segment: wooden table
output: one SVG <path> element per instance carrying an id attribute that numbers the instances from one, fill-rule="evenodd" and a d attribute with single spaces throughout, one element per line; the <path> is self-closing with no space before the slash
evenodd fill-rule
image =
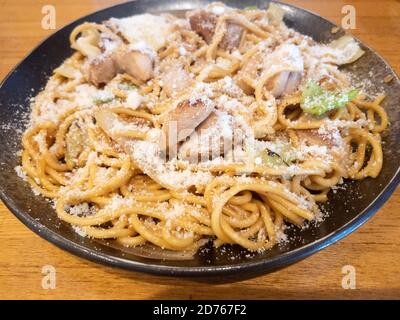
<path id="1" fill-rule="evenodd" d="M 324 250 L 296 264 L 274 273 L 236 283 L 214 284 L 187 279 L 161 277 L 115 269 L 87 261 L 72 255 L 56 247 L 33 233 L 15 218 L 4 206 L 0 203 L 0 298 L 30 298 L 50 299 L 77 298 L 96 299 L 100 298 L 153 299 L 205 299 L 210 298 L 219 299 L 313 298 L 400 298 L 400 209 L 400 189 L 368 223 L 346 238 Z M 41 29 L 41 6 L 51 3 L 57 8 L 57 29 L 78 17 L 122 1 L 88 0 L 53 1 L 41 0 L 0 0 L 0 78 L 4 77 L 27 53 L 53 31 Z M 318 1 L 294 0 L 289 2 L 316 12 L 336 23 L 340 23 L 342 6 L 350 3 L 355 6 L 357 15 L 357 28 L 352 32 L 381 54 L 400 74 L 400 1 L 376 1 L 366 0 L 350 1 L 330 0 Z M 344 290 L 341 285 L 343 265 L 353 265 L 356 269 L 356 290 Z M 56 289 L 42 289 L 42 267 L 48 264 L 56 268 Z"/>

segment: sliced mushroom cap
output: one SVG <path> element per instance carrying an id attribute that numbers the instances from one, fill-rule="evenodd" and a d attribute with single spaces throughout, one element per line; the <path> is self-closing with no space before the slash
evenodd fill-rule
<path id="1" fill-rule="evenodd" d="M 179 158 L 193 162 L 204 161 L 211 160 L 224 154 L 224 149 L 228 151 L 232 148 L 233 135 L 232 118 L 226 114 L 221 112 L 217 113 L 213 112 L 198 126 L 193 134 L 179 147 Z"/>
<path id="2" fill-rule="evenodd" d="M 350 149 L 348 144 L 344 143 L 342 139 L 337 137 L 331 133 L 325 134 L 321 134 L 318 129 L 304 129 L 302 130 L 296 130 L 296 133 L 300 141 L 310 146 L 316 146 L 327 147 L 327 153 L 335 159 L 335 161 L 344 165 L 350 160 Z"/>
<path id="3" fill-rule="evenodd" d="M 241 39 L 244 29 L 239 24 L 233 23 L 227 23 L 226 30 L 226 32 L 219 46 L 223 49 L 228 50 L 232 50 L 238 47 L 240 43 Z"/>
<path id="4" fill-rule="evenodd" d="M 142 81 L 146 81 L 150 79 L 153 75 L 153 66 L 154 62 L 152 58 L 148 54 L 137 51 L 124 49 L 116 51 L 114 58 L 117 65 L 118 65 L 119 69 L 125 72 L 135 78 Z"/>
<path id="5" fill-rule="evenodd" d="M 304 67 L 304 63 L 299 48 L 292 44 L 284 44 L 266 57 L 266 60 L 264 72 L 271 75 L 265 82 L 265 88 L 271 92 L 276 97 L 292 93 L 297 90 L 299 84 L 300 84 Z"/>
<path id="6" fill-rule="evenodd" d="M 309 144 L 312 145 L 325 145 L 331 147 L 335 146 L 336 144 L 334 140 L 331 136 L 327 135 L 323 135 L 318 132 L 318 129 L 303 129 L 301 130 L 296 130 L 296 133 L 300 140 L 304 141 Z"/>
<path id="7" fill-rule="evenodd" d="M 217 15 L 211 12 L 204 10 L 200 10 L 194 12 L 190 14 L 189 19 L 190 25 L 192 30 L 194 31 L 204 39 L 206 43 L 210 43 L 214 35 L 218 19 Z M 226 31 L 219 45 L 222 49 L 227 50 L 231 50 L 239 46 L 242 34 L 244 30 L 239 24 L 228 22 L 226 27 Z"/>
<path id="8" fill-rule="evenodd" d="M 265 88 L 270 91 L 274 97 L 278 97 L 282 95 L 285 91 L 287 82 L 290 75 L 290 71 L 282 71 L 267 80 L 265 84 Z"/>
<path id="9" fill-rule="evenodd" d="M 302 73 L 300 72 L 291 72 L 288 78 L 286 85 L 285 92 L 289 94 L 295 92 L 297 89 L 301 82 L 302 77 Z"/>
<path id="10" fill-rule="evenodd" d="M 204 10 L 200 10 L 192 13 L 189 17 L 189 22 L 192 30 L 202 37 L 206 41 L 204 42 L 210 43 L 213 37 L 218 19 L 216 15 L 210 12 Z"/>
<path id="11" fill-rule="evenodd" d="M 108 56 L 104 57 L 102 56 L 92 60 L 85 68 L 83 72 L 89 82 L 97 86 L 101 84 L 107 83 L 113 79 L 118 72 L 118 68 L 116 65 L 112 56 Z"/>
<path id="12" fill-rule="evenodd" d="M 148 81 L 153 75 L 153 68 L 154 62 L 150 55 L 135 50 L 131 50 L 124 46 L 120 46 L 112 52 L 106 55 L 103 55 L 93 59 L 84 69 L 84 73 L 88 81 L 97 86 L 101 84 L 106 84 L 111 80 L 119 73 L 125 72 L 135 78 L 141 81 Z"/>
<path id="13" fill-rule="evenodd" d="M 179 92 L 189 87 L 193 84 L 194 80 L 190 76 L 189 72 L 184 69 L 183 65 L 175 60 L 171 60 L 171 63 L 167 63 L 169 64 L 162 69 L 164 69 L 161 77 L 163 92 L 169 97 L 173 96 L 174 94 Z"/>
<path id="14" fill-rule="evenodd" d="M 206 98 L 191 98 L 193 99 L 181 101 L 173 110 L 168 113 L 164 122 L 163 123 L 163 129 L 167 139 L 169 148 L 170 147 L 187 138 L 195 130 L 197 126 L 207 118 L 215 108 L 214 102 Z"/>

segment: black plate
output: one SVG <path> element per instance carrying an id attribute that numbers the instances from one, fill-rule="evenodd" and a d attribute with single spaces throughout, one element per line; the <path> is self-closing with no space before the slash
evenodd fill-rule
<path id="1" fill-rule="evenodd" d="M 366 54 L 349 68 L 354 72 L 369 78 L 378 89 L 382 87 L 388 93 L 383 105 L 388 113 L 391 124 L 383 135 L 384 166 L 379 178 L 347 183 L 347 189 L 329 193 L 330 201 L 324 208 L 331 214 L 319 227 L 312 226 L 304 231 L 292 227 L 289 232 L 290 242 L 276 247 L 263 254 L 248 255 L 248 252 L 237 247 L 230 247 L 223 249 L 214 249 L 198 254 L 193 261 L 170 261 L 152 260 L 136 256 L 126 250 L 97 241 L 81 237 L 75 233 L 69 225 L 59 220 L 48 201 L 41 197 L 33 194 L 28 184 L 18 177 L 14 169 L 19 163 L 20 159 L 17 153 L 20 148 L 21 135 L 29 108 L 28 100 L 42 89 L 53 69 L 72 53 L 68 39 L 73 28 L 85 21 L 100 22 L 111 17 L 122 17 L 147 12 L 154 13 L 185 10 L 203 6 L 210 1 L 149 0 L 124 3 L 92 14 L 78 20 L 58 31 L 43 42 L 21 63 L 9 74 L 0 87 L 0 166 L 0 197 L 10 210 L 25 224 L 36 233 L 60 247 L 87 259 L 129 269 L 167 275 L 205 275 L 232 274 L 241 275 L 267 272 L 292 263 L 308 256 L 342 238 L 353 231 L 369 219 L 383 204 L 389 197 L 399 182 L 399 161 L 400 149 L 398 145 L 400 134 L 399 120 L 400 94 L 400 81 L 388 64 L 377 54 L 367 47 L 363 46 Z M 287 25 L 320 41 L 328 42 L 342 33 L 331 35 L 332 23 L 310 12 L 288 5 L 282 5 L 286 12 L 285 21 Z M 251 5 L 258 4 L 260 8 L 266 8 L 269 1 L 229 1 L 229 5 L 242 8 Z M 389 74 L 393 74 L 394 78 L 390 84 L 383 84 L 382 79 Z"/>

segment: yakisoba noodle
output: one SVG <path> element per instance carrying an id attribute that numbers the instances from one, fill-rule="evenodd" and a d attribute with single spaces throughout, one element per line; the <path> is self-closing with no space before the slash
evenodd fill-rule
<path id="1" fill-rule="evenodd" d="M 168 15 L 155 16 L 147 14 L 123 19 L 110 19 L 102 24 L 85 23 L 75 28 L 70 37 L 71 46 L 77 51 L 56 70 L 45 88 L 32 102 L 31 122 L 23 137 L 22 172 L 27 180 L 38 193 L 53 200 L 59 218 L 73 226 L 81 235 L 101 239 L 113 239 L 129 247 L 153 245 L 169 251 L 181 251 L 192 255 L 206 242 L 212 240 L 215 246 L 237 244 L 252 251 L 268 250 L 282 240 L 285 226 L 289 224 L 301 225 L 322 218 L 317 203 L 327 201 L 329 190 L 343 182 L 343 178 L 358 179 L 377 176 L 381 170 L 383 160 L 380 134 L 388 125 L 388 118 L 381 104 L 384 94 L 371 99 L 364 93 L 318 115 L 308 112 L 303 104 L 311 80 L 328 92 L 342 92 L 355 85 L 349 76 L 337 67 L 357 60 L 363 52 L 352 38 L 347 36 L 329 44 L 319 44 L 284 25 L 280 8 L 273 5 L 267 10 L 238 10 L 214 2 L 205 9 L 189 12 L 185 20 Z M 169 127 L 172 123 L 177 126 L 178 140 L 173 144 L 168 142 L 172 135 Z"/>

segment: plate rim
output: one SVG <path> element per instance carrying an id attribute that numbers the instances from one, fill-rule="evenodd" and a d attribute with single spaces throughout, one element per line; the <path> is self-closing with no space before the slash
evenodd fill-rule
<path id="1" fill-rule="evenodd" d="M 109 266 L 121 268 L 127 270 L 166 276 L 206 276 L 233 275 L 240 271 L 264 273 L 271 272 L 299 261 L 331 245 L 355 231 L 371 218 L 387 201 L 400 183 L 400 165 L 395 174 L 383 189 L 367 207 L 352 219 L 329 234 L 317 240 L 298 248 L 281 254 L 274 257 L 234 264 L 202 266 L 198 267 L 160 265 L 121 258 L 87 248 L 80 244 L 72 241 L 49 229 L 33 218 L 26 212 L 20 210 L 11 198 L 7 194 L 7 192 L 0 183 L 0 198 L 9 211 L 33 232 L 54 245 L 78 257 Z M 80 20 L 87 18 L 91 15 L 107 11 L 114 8 L 131 4 L 135 2 L 154 2 L 151 0 L 132 0 L 107 7 L 82 16 L 66 24 L 43 39 L 10 70 L 0 83 L 0 90 L 7 81 L 23 62 L 35 51 L 48 40 Z M 376 51 L 353 35 L 350 35 L 379 58 L 394 76 L 396 81 L 400 82 L 399 76 L 389 63 Z M 282 6 L 305 12 L 330 23 L 332 27 L 337 25 L 324 17 L 312 11 L 291 4 L 283 3 L 279 1 L 269 1 L 277 3 Z M 172 0 L 177 3 L 182 0 Z"/>

